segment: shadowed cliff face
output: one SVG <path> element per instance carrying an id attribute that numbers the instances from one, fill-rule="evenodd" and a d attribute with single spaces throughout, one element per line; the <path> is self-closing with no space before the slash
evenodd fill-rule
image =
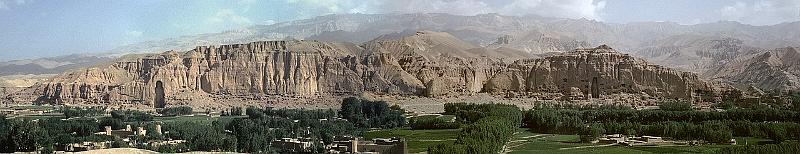
<path id="1" fill-rule="evenodd" d="M 366 93 L 396 96 L 455 97 L 483 92 L 498 94 L 512 92 L 532 96 L 538 93 L 559 93 L 572 99 L 599 98 L 607 95 L 625 93 L 661 98 L 698 99 L 698 92 L 714 92 L 709 86 L 695 75 L 649 64 L 617 52 L 606 46 L 589 49 L 582 49 L 542 59 L 523 59 L 510 64 L 504 62 L 507 58 L 527 54 L 523 51 L 502 51 L 477 48 L 446 33 L 432 32 L 419 32 L 397 39 L 377 39 L 358 46 L 353 44 L 312 41 L 272 41 L 218 46 L 200 47 L 182 53 L 171 51 L 160 54 L 123 57 L 112 64 L 63 74 L 48 82 L 40 83 L 8 97 L 17 102 L 31 102 L 65 104 L 95 103 L 106 104 L 142 104 L 158 107 L 171 104 L 191 104 L 203 101 L 236 98 L 256 98 L 275 96 L 301 99 L 306 98 L 351 95 Z M 583 97 L 572 97 L 577 93 Z"/>

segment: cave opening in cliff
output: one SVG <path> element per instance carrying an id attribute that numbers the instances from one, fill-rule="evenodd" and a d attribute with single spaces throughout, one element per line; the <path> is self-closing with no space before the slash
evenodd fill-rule
<path id="1" fill-rule="evenodd" d="M 166 104 L 165 101 L 165 95 L 163 83 L 162 81 L 157 81 L 156 84 L 155 90 L 154 107 L 157 108 L 164 108 Z"/>

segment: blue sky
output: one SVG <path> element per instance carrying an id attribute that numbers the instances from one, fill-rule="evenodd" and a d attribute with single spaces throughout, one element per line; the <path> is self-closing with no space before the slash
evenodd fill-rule
<path id="1" fill-rule="evenodd" d="M 651 21 L 671 21 L 683 24 L 693 24 L 729 20 L 755 25 L 767 25 L 799 20 L 800 16 L 800 0 L 112 0 L 0 0 L 0 61 L 15 59 L 43 57 L 80 53 L 100 52 L 124 45 L 143 41 L 156 40 L 184 35 L 217 32 L 254 25 L 261 25 L 306 18 L 333 13 L 404 13 L 431 12 L 470 15 L 485 13 L 497 13 L 509 15 L 520 15 L 533 14 L 545 16 L 571 18 L 586 18 L 609 22 L 621 23 Z"/>

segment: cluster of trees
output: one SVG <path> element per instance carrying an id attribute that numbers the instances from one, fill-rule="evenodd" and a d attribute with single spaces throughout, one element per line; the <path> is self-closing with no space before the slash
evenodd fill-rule
<path id="1" fill-rule="evenodd" d="M 47 131 L 37 126 L 36 123 L 30 121 L 16 120 L 8 120 L 4 115 L 0 115 L 0 144 L 0 152 L 3 153 L 26 152 L 34 152 L 40 147 L 42 147 L 41 153 L 52 153 L 54 150 L 53 146 L 54 144 L 52 139 Z"/>
<path id="2" fill-rule="evenodd" d="M 659 103 L 659 108 L 660 110 L 671 111 L 691 111 L 692 109 L 692 104 L 688 102 L 682 101 L 676 101 L 673 100 L 669 101 L 664 101 Z"/>
<path id="3" fill-rule="evenodd" d="M 520 127 L 523 114 L 517 107 L 512 105 L 492 104 L 470 104 L 460 103 L 456 104 L 445 104 L 445 114 L 455 114 L 461 121 L 471 123 L 465 126 L 455 143 L 440 144 L 429 148 L 427 153 L 436 154 L 495 153 L 499 153 L 512 136 L 516 129 Z"/>
<path id="4" fill-rule="evenodd" d="M 170 107 L 162 109 L 159 111 L 157 112 L 165 116 L 174 116 L 185 115 L 189 115 L 193 113 L 192 108 L 188 106 L 181 106 L 177 107 Z"/>
<path id="5" fill-rule="evenodd" d="M 645 135 L 671 137 L 678 139 L 695 139 L 718 143 L 728 142 L 733 136 L 769 138 L 778 141 L 790 139 L 800 139 L 800 125 L 796 124 L 798 113 L 793 111 L 772 109 L 737 109 L 720 112 L 687 111 L 682 109 L 677 111 L 653 110 L 607 109 L 571 109 L 549 108 L 536 108 L 525 113 L 524 124 L 533 131 L 541 133 L 576 134 L 584 135 L 587 140 L 591 140 L 602 134 L 614 134 Z"/>
<path id="6" fill-rule="evenodd" d="M 36 120 L 14 119 L 8 119 L 4 116 L 0 115 L 0 144 L 0 153 L 27 152 L 33 152 L 38 151 L 42 153 L 51 153 L 58 147 L 62 147 L 67 144 L 74 143 L 78 143 L 88 141 L 107 141 L 113 139 L 109 136 L 93 134 L 99 131 L 101 126 L 93 118 L 79 118 L 67 120 L 63 120 L 60 118 L 48 118 Z"/>
<path id="7" fill-rule="evenodd" d="M 390 107 L 385 101 L 375 101 L 363 100 L 354 97 L 350 97 L 343 100 L 339 114 L 343 118 L 355 124 L 356 126 L 366 128 L 385 128 L 383 129 L 402 127 L 406 125 L 406 120 L 403 115 L 405 111 L 398 109 L 401 107 L 394 105 L 396 106 Z"/>
<path id="8" fill-rule="evenodd" d="M 124 129 L 126 124 L 135 127 L 143 126 L 149 133 L 145 136 L 134 136 L 130 142 L 134 147 L 162 152 L 214 151 L 229 151 L 251 153 L 325 153 L 324 145 L 332 143 L 335 136 L 360 136 L 366 128 L 378 127 L 387 128 L 401 127 L 405 125 L 404 111 L 396 106 L 390 107 L 384 102 L 354 101 L 351 97 L 350 101 L 343 101 L 343 107 L 353 107 L 344 112 L 350 120 L 341 120 L 337 117 L 344 117 L 333 110 L 278 109 L 266 108 L 262 109 L 251 107 L 244 110 L 240 108 L 234 109 L 230 113 L 239 115 L 244 111 L 248 117 L 240 117 L 222 118 L 212 121 L 175 121 L 161 123 L 163 135 L 155 133 L 155 123 L 151 114 L 133 110 L 120 110 L 111 112 L 111 117 L 90 118 L 85 116 L 100 115 L 104 109 L 96 108 L 68 108 L 64 109 L 72 117 L 87 117 L 64 120 L 60 118 L 39 119 L 38 121 L 0 118 L 0 144 L 0 152 L 30 152 L 39 151 L 43 153 L 50 153 L 58 147 L 62 147 L 67 144 L 88 141 L 112 141 L 112 147 L 129 147 L 128 143 L 110 136 L 93 134 L 104 129 L 104 126 L 110 126 L 114 129 Z M 310 140 L 313 145 L 311 151 L 291 151 L 287 149 L 279 149 L 271 146 L 272 141 L 280 138 L 301 138 Z M 146 143 L 153 141 L 170 140 L 186 140 L 186 143 L 175 145 L 166 145 L 156 147 Z M 169 108 L 161 111 L 162 114 L 175 115 L 191 113 L 190 108 Z"/>
<path id="9" fill-rule="evenodd" d="M 38 151 L 42 153 L 51 153 L 55 150 L 60 150 L 67 145 L 72 143 L 91 142 L 112 141 L 112 147 L 128 147 L 127 143 L 110 136 L 93 134 L 103 130 L 105 126 L 110 126 L 114 129 L 124 129 L 126 125 L 130 124 L 134 127 L 143 126 L 150 132 L 155 132 L 155 127 L 153 124 L 151 115 L 144 112 L 129 110 L 123 111 L 119 110 L 111 112 L 111 117 L 101 117 L 97 118 L 91 117 L 101 115 L 105 112 L 105 108 L 101 107 L 77 108 L 79 107 L 65 107 L 61 109 L 67 119 L 59 117 L 42 118 L 37 120 L 21 119 L 8 119 L 4 116 L 0 116 L 0 149 L 0 153 L 19 152 L 33 152 Z M 149 147 L 144 144 L 139 144 L 152 140 L 163 140 L 164 138 L 156 133 L 148 133 L 148 136 L 138 136 L 132 139 L 138 148 L 143 148 L 155 150 L 160 150 L 156 147 Z M 164 148 L 162 152 L 176 152 L 174 148 L 171 150 Z"/>
<path id="10" fill-rule="evenodd" d="M 187 140 L 185 147 L 197 151 L 232 151 L 250 153 L 296 153 L 302 151 L 287 151 L 290 149 L 279 149 L 271 146 L 271 141 L 281 138 L 306 138 L 313 141 L 311 153 L 321 153 L 325 152 L 324 145 L 332 143 L 334 136 L 352 135 L 351 136 L 359 135 L 364 131 L 352 123 L 341 120 L 335 120 L 336 114 L 333 110 L 276 109 L 269 108 L 263 109 L 252 107 L 245 109 L 247 117 L 242 117 L 221 119 L 210 123 L 189 122 L 167 123 L 162 128 L 170 133 L 165 133 L 166 138 Z"/>
<path id="11" fill-rule="evenodd" d="M 240 107 L 234 107 L 232 108 L 227 111 L 223 111 L 221 115 L 224 116 L 239 116 L 243 115 L 244 112 L 242 108 Z"/>
<path id="12" fill-rule="evenodd" d="M 178 147 L 165 148 L 162 150 L 173 150 L 171 149 L 183 150 L 180 148 L 184 147 L 188 150 L 195 151 L 236 151 L 237 143 L 237 139 L 235 136 L 225 132 L 224 128 L 224 124 L 219 121 L 215 121 L 210 123 L 206 122 L 186 121 L 182 122 L 170 122 L 162 124 L 162 130 L 168 132 L 163 134 L 165 138 L 180 140 L 186 140 L 185 144 Z M 157 148 L 152 150 L 158 150 Z"/>
<path id="13" fill-rule="evenodd" d="M 795 111 L 766 108 L 754 109 L 735 109 L 718 112 L 713 111 L 709 112 L 693 111 L 676 111 L 654 110 L 611 109 L 569 109 L 557 108 L 537 107 L 527 113 L 531 114 L 544 113 L 575 117 L 579 118 L 584 121 L 594 122 L 617 121 L 621 121 L 638 122 L 646 124 L 667 121 L 700 122 L 706 121 L 719 120 L 747 121 L 756 122 L 770 122 L 775 121 L 796 122 L 800 122 L 800 113 Z"/>
<path id="14" fill-rule="evenodd" d="M 145 112 L 134 110 L 116 110 L 111 112 L 111 116 L 112 118 L 120 120 L 124 122 L 135 122 L 146 121 L 150 121 L 154 120 L 152 115 Z"/>
<path id="15" fill-rule="evenodd" d="M 166 131 L 164 138 L 188 140 L 186 144 L 180 147 L 160 148 L 162 153 L 174 149 L 186 148 L 195 151 L 231 151 L 249 153 L 325 153 L 324 145 L 332 143 L 335 136 L 359 136 L 369 125 L 362 127 L 357 127 L 358 122 L 341 120 L 337 120 L 337 112 L 331 109 L 323 110 L 285 109 L 261 108 L 249 107 L 245 109 L 234 108 L 226 115 L 240 115 L 243 111 L 248 117 L 222 118 L 211 123 L 193 122 L 175 122 L 165 123 L 162 128 Z M 271 146 L 272 141 L 281 138 L 304 138 L 312 141 L 312 151 L 291 151 L 291 149 L 281 149 Z M 394 110 L 383 104 L 382 106 L 378 101 L 373 104 L 364 100 L 364 108 L 370 108 L 358 113 L 353 113 L 352 117 L 361 116 L 371 116 L 370 118 L 385 116 Z M 387 108 L 379 108 L 384 105 Z"/>
<path id="16" fill-rule="evenodd" d="M 78 107 L 62 107 L 59 112 L 62 112 L 66 118 L 81 117 L 92 116 L 96 116 L 101 115 L 105 113 L 106 107 L 98 106 L 94 107 L 88 107 L 84 108 Z"/>
<path id="17" fill-rule="evenodd" d="M 513 105 L 499 104 L 485 104 L 449 103 L 444 104 L 445 111 L 444 115 L 456 115 L 457 119 L 462 122 L 467 124 L 477 122 L 479 119 L 490 116 L 496 116 L 508 118 L 513 121 L 519 122 L 522 120 L 522 116 L 521 112 L 513 112 L 516 111 L 520 111 L 518 107 Z"/>
<path id="18" fill-rule="evenodd" d="M 795 111 L 800 111 L 800 91 L 796 91 L 798 92 L 794 92 L 791 96 L 792 105 L 792 109 Z"/>
<path id="19" fill-rule="evenodd" d="M 453 121 L 449 121 L 445 119 L 440 118 L 437 116 L 420 116 L 418 117 L 410 118 L 409 125 L 412 129 L 453 129 L 460 128 L 461 124 L 458 122 Z"/>
<path id="20" fill-rule="evenodd" d="M 723 148 L 716 151 L 716 153 L 727 154 L 763 154 L 794 153 L 800 153 L 800 143 L 793 143 L 785 142 L 787 143 L 773 144 L 758 145 L 736 146 Z"/>

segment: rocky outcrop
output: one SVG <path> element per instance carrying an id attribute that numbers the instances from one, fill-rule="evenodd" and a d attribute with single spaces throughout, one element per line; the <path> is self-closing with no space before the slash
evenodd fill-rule
<path id="1" fill-rule="evenodd" d="M 312 105 L 322 97 L 350 96 L 364 93 L 393 96 L 459 97 L 484 92 L 495 94 L 512 94 L 519 97 L 558 96 L 562 99 L 614 98 L 606 97 L 615 94 L 628 94 L 652 98 L 669 98 L 705 101 L 714 101 L 703 97 L 715 94 L 714 89 L 692 73 L 682 72 L 651 64 L 617 52 L 605 45 L 596 48 L 582 49 L 545 58 L 525 57 L 510 64 L 506 62 L 507 58 L 527 54 L 523 51 L 510 51 L 490 50 L 472 45 L 446 33 L 423 31 L 399 36 L 387 36 L 367 42 L 361 45 L 313 41 L 271 41 L 217 46 L 201 46 L 185 52 L 170 51 L 159 54 L 127 56 L 107 65 L 72 72 L 61 75 L 48 82 L 42 82 L 7 97 L 13 101 L 64 104 L 96 103 L 101 104 L 141 104 L 153 107 L 160 107 L 172 105 L 193 105 L 203 102 L 226 103 L 233 99 L 257 102 L 284 100 L 281 98 L 294 98 L 307 105 Z"/>
<path id="2" fill-rule="evenodd" d="M 658 64 L 692 72 L 703 73 L 707 72 L 732 61 L 737 58 L 758 54 L 767 51 L 761 49 L 748 46 L 740 39 L 723 37 L 724 38 L 704 37 L 693 35 L 682 35 L 651 42 L 647 46 L 635 50 L 634 55 L 648 59 L 648 61 Z"/>
<path id="3" fill-rule="evenodd" d="M 478 50 L 474 46 L 446 33 L 426 31 L 422 31 L 401 39 L 389 40 L 380 38 L 366 43 L 364 48 L 368 51 L 376 53 L 385 53 L 398 58 L 397 63 L 407 72 L 426 85 L 424 96 L 437 97 L 453 96 L 476 93 L 482 90 L 483 84 L 497 72 L 501 68 L 506 65 L 500 59 L 522 54 L 520 53 L 497 52 L 488 50 Z"/>
<path id="4" fill-rule="evenodd" d="M 538 93 L 561 93 L 564 99 L 591 98 L 603 98 L 608 95 L 623 93 L 640 94 L 651 97 L 696 100 L 702 99 L 699 93 L 713 93 L 712 87 L 692 73 L 678 71 L 657 65 L 653 65 L 625 54 L 619 53 L 607 46 L 603 45 L 596 48 L 580 49 L 554 56 L 541 59 L 529 59 L 516 61 L 490 80 L 485 86 L 485 91 L 491 93 L 513 93 L 517 96 L 528 96 Z"/>
<path id="5" fill-rule="evenodd" d="M 488 45 L 489 48 L 507 48 L 520 50 L 532 54 L 541 54 L 551 52 L 565 52 L 573 50 L 573 49 L 590 47 L 589 43 L 585 41 L 571 38 L 566 36 L 561 36 L 557 34 L 547 34 L 534 30 L 526 33 L 513 35 L 503 35 L 497 38 L 495 42 Z"/>
<path id="6" fill-rule="evenodd" d="M 310 41 L 270 41 L 245 44 L 225 45 L 217 47 L 200 47 L 184 53 L 172 52 L 118 61 L 106 67 L 83 70 L 62 75 L 52 81 L 34 86 L 27 91 L 41 95 L 38 101 L 53 103 L 63 103 L 67 104 L 87 102 L 106 103 L 140 103 L 161 106 L 166 102 L 191 102 L 196 97 L 211 96 L 240 97 L 266 95 L 277 95 L 291 97 L 312 97 L 318 95 L 355 94 L 367 91 L 375 93 L 401 95 L 418 95 L 424 88 L 423 84 L 405 72 L 401 68 L 391 56 L 384 54 L 375 54 L 356 56 L 357 47 L 351 44 L 339 44 Z"/>
<path id="7" fill-rule="evenodd" d="M 760 54 L 735 59 L 728 63 L 704 74 L 707 77 L 717 80 L 722 80 L 731 82 L 742 88 L 749 88 L 753 87 L 758 89 L 767 90 L 796 90 L 800 89 L 800 49 L 788 47 L 776 49 Z"/>

